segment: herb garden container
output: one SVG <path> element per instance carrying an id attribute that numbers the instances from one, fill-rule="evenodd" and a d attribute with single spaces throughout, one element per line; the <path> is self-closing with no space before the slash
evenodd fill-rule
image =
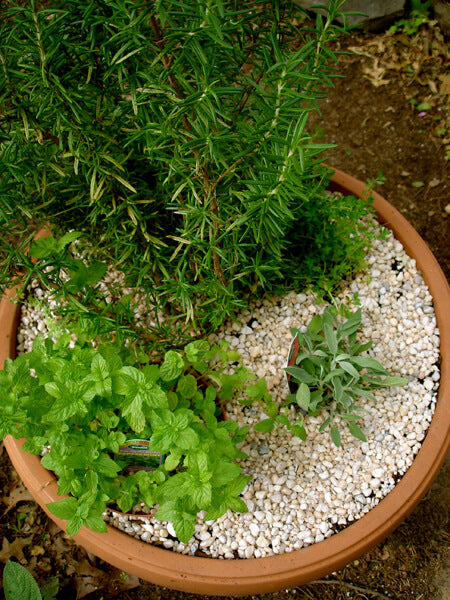
<path id="1" fill-rule="evenodd" d="M 74 537 L 78 543 L 100 558 L 123 570 L 155 584 L 192 593 L 230 596 L 263 593 L 301 585 L 341 568 L 380 542 L 406 518 L 428 489 L 442 464 L 449 446 L 450 418 L 450 357 L 448 351 L 450 347 L 450 291 L 445 277 L 431 251 L 410 224 L 379 194 L 374 193 L 374 207 L 381 222 L 391 229 L 411 257 L 415 259 L 434 301 L 434 308 L 441 339 L 441 375 L 438 399 L 433 419 L 420 449 L 410 468 L 390 493 L 366 514 L 341 531 L 320 542 L 296 551 L 264 558 L 225 560 L 183 555 L 141 542 L 108 525 L 108 533 L 97 533 L 84 528 Z M 60 527 L 64 529 L 64 522 L 49 513 L 46 504 L 59 500 L 57 483 L 53 475 L 41 466 L 40 457 L 20 451 L 23 441 L 7 437 L 5 444 L 14 466 L 37 502 Z M 0 307 L 0 324 L 2 335 L 0 342 L 0 362 L 15 355 L 17 325 L 20 317 L 20 307 L 9 300 L 16 293 L 11 289 L 2 300 Z M 345 194 L 362 197 L 365 192 L 364 184 L 336 169 L 330 187 Z"/>

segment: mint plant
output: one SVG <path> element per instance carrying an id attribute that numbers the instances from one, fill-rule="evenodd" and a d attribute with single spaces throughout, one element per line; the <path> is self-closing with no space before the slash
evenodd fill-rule
<path id="1" fill-rule="evenodd" d="M 74 536 L 83 525 L 95 531 L 107 531 L 102 515 L 108 504 L 127 512 L 141 500 L 149 507 L 160 505 L 155 517 L 173 522 L 177 535 L 182 542 L 188 542 L 194 531 L 197 512 L 207 511 L 207 519 L 216 519 L 229 509 L 242 512 L 248 509 L 240 496 L 248 479 L 234 461 L 245 456 L 237 447 L 245 438 L 248 429 L 232 421 L 220 420 L 221 411 L 216 404 L 216 399 L 227 400 L 253 376 L 239 364 L 230 374 L 223 371 L 229 362 L 238 360 L 238 354 L 226 350 L 226 345 L 214 346 L 203 340 L 192 341 L 180 352 L 168 350 L 160 364 L 154 364 L 133 346 L 125 347 L 103 339 L 93 348 L 91 331 L 80 325 L 75 342 L 69 333 L 61 333 L 57 339 L 36 339 L 32 352 L 6 361 L 4 370 L 0 372 L 0 436 L 27 437 L 23 449 L 38 455 L 46 445 L 51 449 L 42 457 L 42 465 L 56 474 L 60 493 L 70 496 L 47 505 L 53 514 L 67 521 L 67 532 Z M 160 466 L 127 474 L 116 456 L 125 442 L 135 438 L 149 441 L 148 450 L 162 454 L 164 459 Z"/>
<path id="2" fill-rule="evenodd" d="M 327 307 L 321 315 L 317 315 L 312 318 L 304 334 L 297 329 L 292 330 L 293 336 L 298 338 L 300 350 L 296 358 L 296 364 L 285 368 L 287 374 L 298 387 L 295 393 L 289 395 L 288 404 L 294 403 L 300 410 L 302 414 L 316 415 L 323 411 L 327 411 L 329 415 L 320 427 L 321 431 L 329 427 L 331 438 L 334 444 L 339 447 L 341 442 L 340 430 L 334 423 L 335 416 L 339 415 L 347 424 L 351 434 L 362 441 L 367 441 L 364 433 L 356 423 L 360 418 L 364 409 L 357 403 L 359 398 L 363 397 L 375 402 L 374 390 L 385 387 L 406 385 L 409 381 L 402 377 L 393 376 L 375 359 L 366 355 L 366 351 L 372 346 L 373 342 L 361 342 L 357 340 L 357 333 L 361 324 L 361 309 L 356 310 L 347 320 L 341 323 L 335 308 Z M 298 419 L 302 421 L 301 414 Z"/>
<path id="3" fill-rule="evenodd" d="M 86 233 L 100 260 L 117 264 L 127 275 L 130 285 L 142 285 L 154 301 L 154 310 L 164 310 L 168 317 L 210 330 L 245 305 L 252 294 L 275 293 L 311 284 L 330 290 L 345 276 L 361 268 L 370 235 L 358 219 L 368 213 L 366 202 L 355 199 L 338 199 L 325 193 L 330 176 L 320 156 L 329 146 L 314 141 L 307 128 L 308 118 L 336 74 L 337 53 L 330 46 L 344 30 L 335 19 L 345 1 L 332 0 L 326 17 L 319 15 L 312 25 L 294 2 L 275 0 L 253 0 L 241 7 L 233 0 L 182 3 L 174 0 L 138 3 L 133 0 L 101 0 L 93 7 L 91 0 L 48 1 L 43 5 L 32 0 L 7 3 L 0 27 L 0 226 L 6 230 L 34 217 L 62 234 L 72 229 Z M 0 285 L 9 285 L 21 263 L 24 245 L 4 242 L 0 251 Z M 95 301 L 87 294 L 82 304 Z"/>
<path id="4" fill-rule="evenodd" d="M 266 433 L 271 431 L 278 426 L 283 426 L 290 430 L 292 434 L 303 440 L 307 440 L 307 435 L 301 415 L 294 423 L 285 413 L 284 406 L 280 406 L 272 400 L 272 396 L 267 390 L 267 383 L 264 377 L 256 383 L 248 386 L 245 389 L 248 399 L 243 398 L 239 401 L 245 406 L 249 406 L 256 401 L 268 417 L 253 426 L 255 430 Z"/>

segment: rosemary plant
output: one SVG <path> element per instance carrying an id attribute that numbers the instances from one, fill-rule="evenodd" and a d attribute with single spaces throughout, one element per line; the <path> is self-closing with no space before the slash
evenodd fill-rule
<path id="1" fill-rule="evenodd" d="M 40 3 L 31 0 L 18 3 L 8 2 L 0 21 L 0 225 L 5 231 L 14 219 L 37 218 L 63 233 L 73 229 L 89 235 L 102 259 L 120 264 L 134 284 L 144 285 L 157 308 L 207 329 L 219 325 L 227 315 L 247 304 L 249 296 L 263 291 L 276 292 L 313 283 L 328 290 L 362 264 L 369 234 L 357 221 L 368 210 L 364 201 L 327 197 L 328 175 L 318 156 L 329 146 L 314 142 L 306 122 L 335 75 L 336 53 L 329 48 L 343 29 L 334 19 L 345 2 L 332 0 L 326 18 L 318 15 L 314 25 L 293 2 L 277 0 L 252 0 L 244 4 L 233 0 L 202 0 L 183 3 L 177 0 L 71 0 Z M 13 270 L 23 261 L 22 249 L 3 243 L 1 285 L 11 284 Z"/>

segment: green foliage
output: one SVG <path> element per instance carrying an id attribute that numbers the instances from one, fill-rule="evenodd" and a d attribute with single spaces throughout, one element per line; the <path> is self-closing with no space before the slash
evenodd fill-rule
<path id="1" fill-rule="evenodd" d="M 340 433 L 334 422 L 335 415 L 339 415 L 347 424 L 351 434 L 362 441 L 366 441 L 365 435 L 356 423 L 361 417 L 360 412 L 364 410 L 357 404 L 358 398 L 363 397 L 375 402 L 374 390 L 385 387 L 407 385 L 408 379 L 393 376 L 376 360 L 366 355 L 366 351 L 372 346 L 372 342 L 363 343 L 357 340 L 357 333 L 361 323 L 361 308 L 354 312 L 345 322 L 340 322 L 336 309 L 327 307 L 322 314 L 312 318 L 305 333 L 293 328 L 292 334 L 298 337 L 300 351 L 296 358 L 296 364 L 285 369 L 288 374 L 298 386 L 296 393 L 289 396 L 289 403 L 295 403 L 304 414 L 316 415 L 325 410 L 330 414 L 320 428 L 321 431 L 330 426 L 330 435 L 335 446 L 340 446 Z"/>
<path id="2" fill-rule="evenodd" d="M 247 401 L 243 400 L 242 403 L 248 405 L 256 401 L 268 416 L 268 418 L 264 419 L 255 425 L 255 430 L 265 433 L 272 431 L 277 426 L 283 426 L 287 428 L 296 436 L 305 441 L 307 436 L 301 415 L 294 424 L 283 411 L 283 407 L 278 406 L 271 398 L 271 394 L 267 392 L 266 380 L 263 378 L 255 384 L 251 385 L 246 388 L 246 393 L 249 398 Z"/>
<path id="3" fill-rule="evenodd" d="M 388 372 L 379 362 L 364 353 L 372 346 L 372 342 L 362 343 L 357 341 L 357 333 L 361 324 L 361 308 L 352 314 L 345 306 L 324 309 L 323 315 L 317 315 L 310 321 L 305 334 L 296 329 L 291 330 L 294 338 L 298 338 L 300 350 L 296 358 L 296 364 L 284 368 L 290 379 L 291 385 L 297 387 L 296 392 L 289 395 L 287 401 L 280 406 L 273 401 L 264 378 L 246 388 L 247 399 L 240 399 L 241 403 L 248 406 L 255 401 L 260 405 L 267 417 L 255 425 L 255 430 L 268 433 L 278 426 L 284 426 L 302 440 L 308 439 L 304 421 L 304 414 L 315 416 L 325 410 L 329 415 L 321 426 L 320 432 L 330 426 L 330 437 L 338 448 L 342 442 L 340 432 L 334 423 L 335 416 L 339 415 L 346 423 L 352 435 L 362 441 L 366 441 L 365 435 L 356 423 L 361 417 L 359 413 L 365 410 L 357 404 L 358 398 L 363 397 L 375 401 L 372 391 L 379 388 L 391 386 L 406 385 L 408 380 L 401 377 L 390 376 Z M 297 407 L 297 416 L 286 414 L 286 408 Z M 339 314 L 348 317 L 344 322 L 340 324 Z"/>
<path id="4" fill-rule="evenodd" d="M 431 4 L 432 4 L 431 0 L 411 0 L 411 14 L 420 14 L 426 17 L 430 17 Z"/>
<path id="5" fill-rule="evenodd" d="M 389 28 L 389 33 L 393 34 L 398 33 L 404 33 L 408 35 L 415 35 L 422 25 L 428 23 L 430 16 L 431 4 L 431 0 L 411 0 L 411 9 L 408 18 L 400 19 Z"/>
<path id="6" fill-rule="evenodd" d="M 252 1 L 243 7 L 234 0 L 183 3 L 174 1 L 138 2 L 134 0 L 110 0 L 93 3 L 89 0 L 50 1 L 41 9 L 31 0 L 4 9 L 0 34 L 0 218 L 5 229 L 13 219 L 35 217 L 63 231 L 82 231 L 95 241 L 97 254 L 124 266 L 132 284 L 143 285 L 158 308 L 206 328 L 217 326 L 227 315 L 247 304 L 248 295 L 272 292 L 314 283 L 330 290 L 344 276 L 359 268 L 367 239 L 357 223 L 368 207 L 359 201 L 330 199 L 325 192 L 329 177 L 319 158 L 328 145 L 315 142 L 307 127 L 308 117 L 333 81 L 337 56 L 329 46 L 343 30 L 334 19 L 344 2 L 332 0 L 328 17 L 318 16 L 314 27 L 294 18 L 300 10 L 294 3 L 277 0 Z M 21 267 L 17 248 L 5 245 L 0 284 L 7 285 L 11 272 Z M 74 287 L 98 278 L 98 270 L 87 272 L 81 268 L 70 276 Z M 35 270 L 41 277 L 45 259 Z"/>
<path id="7" fill-rule="evenodd" d="M 6 564 L 3 573 L 3 587 L 5 596 L 5 600 L 43 600 L 38 586 L 34 578 L 21 564 L 9 560 Z"/>
<path id="8" fill-rule="evenodd" d="M 42 457 L 42 465 L 57 475 L 60 495 L 70 495 L 48 505 L 52 513 L 67 522 L 66 531 L 74 536 L 83 525 L 95 531 L 107 531 L 102 514 L 109 503 L 126 512 L 142 500 L 149 506 L 159 505 L 158 518 L 172 521 L 180 541 L 187 542 L 193 534 L 197 512 L 206 510 L 208 519 L 217 518 L 229 509 L 247 511 L 245 504 L 239 497 L 248 479 L 234 460 L 246 456 L 236 448 L 245 438 L 248 428 L 239 426 L 235 421 L 220 420 L 221 412 L 215 401 L 222 395 L 227 398 L 253 377 L 240 363 L 232 373 L 224 373 L 225 367 L 237 358 L 235 352 L 228 352 L 226 345 L 212 346 L 206 341 L 191 341 L 181 353 L 169 349 L 158 363 L 136 364 L 137 348 L 100 339 L 97 347 L 93 347 L 91 331 L 80 328 L 75 342 L 67 332 L 56 339 L 36 339 L 31 353 L 6 361 L 4 370 L 0 372 L 0 436 L 27 437 L 24 449 L 39 455 L 44 446 L 50 446 L 49 452 Z M 164 462 L 152 470 L 127 471 L 119 453 L 120 446 L 132 439 L 149 440 L 149 451 L 163 454 Z"/>
<path id="9" fill-rule="evenodd" d="M 105 299 L 103 279 L 108 267 L 105 263 L 86 253 L 84 236 L 81 232 L 73 231 L 58 239 L 51 235 L 32 241 L 28 249 L 20 247 L 14 249 L 14 257 L 19 270 L 11 279 L 10 284 L 17 286 L 19 300 L 27 294 L 30 281 L 36 280 L 41 288 L 49 291 L 52 301 L 56 301 L 56 307 L 53 312 L 71 328 L 77 328 L 79 323 L 91 329 L 94 338 L 100 335 L 113 334 L 118 343 L 128 340 L 136 340 L 148 351 L 158 350 L 164 352 L 167 346 L 179 347 L 191 340 L 191 332 L 185 324 L 158 323 L 154 326 L 140 327 L 136 322 L 136 303 L 131 294 L 123 294 L 123 288 L 110 284 L 108 290 L 109 299 Z M 140 302 L 146 302 L 148 313 L 152 310 L 156 300 L 149 292 L 145 297 L 141 294 Z M 76 242 L 76 248 L 72 248 L 72 242 Z M 45 313 L 45 305 L 40 307 Z"/>

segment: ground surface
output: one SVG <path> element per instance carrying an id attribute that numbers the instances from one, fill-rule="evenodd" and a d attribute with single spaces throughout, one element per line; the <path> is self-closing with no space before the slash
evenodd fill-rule
<path id="1" fill-rule="evenodd" d="M 444 70 L 446 47 L 439 29 L 434 26 L 425 26 L 415 34 L 352 35 L 345 43 L 345 47 L 353 47 L 353 54 L 342 58 L 340 71 L 347 78 L 338 80 L 328 99 L 322 103 L 322 118 L 315 123 L 316 133 L 322 140 L 339 144 L 338 148 L 328 152 L 329 163 L 363 180 L 378 179 L 381 171 L 386 180 L 375 188 L 405 215 L 428 243 L 448 277 L 450 272 L 450 259 L 448 230 L 450 206 L 448 175 L 450 132 L 448 109 L 450 94 L 450 76 Z M 255 597 L 259 600 L 358 600 L 388 598 L 399 600 L 450 600 L 448 508 L 450 504 L 450 463 L 446 462 L 432 488 L 410 517 L 383 543 L 347 567 L 327 578 L 296 589 Z M 160 598 L 164 600 L 197 600 L 198 596 L 163 589 L 122 574 L 76 546 L 47 519 L 22 486 L 2 446 L 0 452 L 0 564 L 12 557 L 19 559 L 48 588 L 49 596 L 67 600 L 84 597 L 93 600 L 116 598 L 120 600 L 144 600 Z"/>

